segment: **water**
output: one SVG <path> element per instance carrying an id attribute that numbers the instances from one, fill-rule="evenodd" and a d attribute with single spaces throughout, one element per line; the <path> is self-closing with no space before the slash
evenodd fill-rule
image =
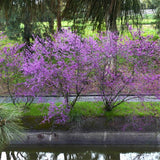
<path id="1" fill-rule="evenodd" d="M 5 150 L 1 152 L 0 157 L 1 160 L 160 160 L 160 147 L 156 146 L 96 146 L 66 145 L 58 145 L 54 146 L 28 146 L 10 147 Z"/>

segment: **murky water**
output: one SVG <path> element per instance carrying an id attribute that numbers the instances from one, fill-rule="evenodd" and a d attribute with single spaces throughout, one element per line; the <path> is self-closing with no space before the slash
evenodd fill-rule
<path id="1" fill-rule="evenodd" d="M 58 145 L 56 146 L 30 146 L 12 147 L 8 148 L 1 152 L 0 157 L 1 160 L 160 160 L 160 146 L 80 146 L 74 145 L 70 146 L 66 145 Z"/>

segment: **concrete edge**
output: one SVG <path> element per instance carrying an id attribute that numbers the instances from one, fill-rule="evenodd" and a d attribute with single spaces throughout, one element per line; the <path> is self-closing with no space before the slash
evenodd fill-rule
<path id="1" fill-rule="evenodd" d="M 127 132 L 110 132 L 104 131 L 106 132 L 87 132 L 89 133 L 81 132 L 32 132 L 26 132 L 22 140 L 18 141 L 13 141 L 12 140 L 11 145 L 59 145 L 69 145 L 73 144 L 78 145 L 159 145 L 160 143 L 160 133 L 147 133 Z"/>

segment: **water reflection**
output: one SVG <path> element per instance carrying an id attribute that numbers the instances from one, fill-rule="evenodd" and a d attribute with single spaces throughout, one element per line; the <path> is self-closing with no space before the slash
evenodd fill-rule
<path id="1" fill-rule="evenodd" d="M 42 152 L 37 152 L 33 153 L 25 152 L 10 151 L 8 151 L 10 152 L 2 152 L 1 155 L 1 160 L 119 160 L 119 154 L 118 156 L 114 156 L 106 154 L 102 154 L 91 152 L 80 153 L 70 154 L 66 153 L 62 153 L 56 154 L 58 153 Z"/>
<path id="2" fill-rule="evenodd" d="M 160 152 L 153 151 L 156 149 L 154 149 L 150 150 L 142 148 L 138 149 L 140 151 L 134 152 L 135 148 L 133 148 L 133 153 L 131 150 L 127 152 L 128 148 L 126 147 L 119 147 L 118 149 L 114 147 L 87 147 L 81 146 L 69 147 L 65 146 L 66 147 L 41 148 L 31 148 L 10 148 L 0 153 L 0 160 L 160 160 Z"/>

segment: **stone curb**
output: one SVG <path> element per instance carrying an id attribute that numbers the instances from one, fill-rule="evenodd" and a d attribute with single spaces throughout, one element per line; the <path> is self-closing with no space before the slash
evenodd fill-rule
<path id="1" fill-rule="evenodd" d="M 73 144 L 78 145 L 125 145 L 159 145 L 160 143 L 160 133 L 146 133 L 126 132 L 87 132 L 89 133 L 81 132 L 55 132 L 27 132 L 21 141 L 12 141 L 11 144 L 16 145 L 58 145 L 58 144 L 69 145 Z"/>

